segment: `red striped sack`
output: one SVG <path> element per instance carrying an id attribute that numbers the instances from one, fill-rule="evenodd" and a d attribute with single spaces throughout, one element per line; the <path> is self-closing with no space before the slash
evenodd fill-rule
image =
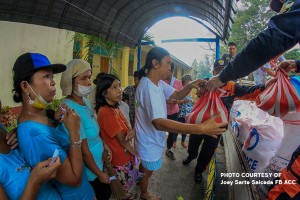
<path id="1" fill-rule="evenodd" d="M 228 112 L 226 108 L 220 98 L 220 96 L 221 92 L 219 91 L 210 92 L 206 91 L 199 99 L 192 109 L 191 113 L 186 116 L 186 122 L 192 124 L 199 124 L 207 120 L 211 117 L 215 115 L 220 112 L 221 116 L 215 120 L 219 123 L 223 122 L 227 122 L 228 120 Z"/>
<path id="2" fill-rule="evenodd" d="M 276 75 L 277 81 L 272 85 L 265 90 L 258 96 L 257 95 L 256 102 L 257 106 L 261 109 L 268 112 L 269 114 L 277 117 L 279 116 L 283 116 L 289 112 L 300 112 L 300 98 L 297 92 L 292 84 L 290 83 L 288 75 L 282 70 L 277 70 Z"/>

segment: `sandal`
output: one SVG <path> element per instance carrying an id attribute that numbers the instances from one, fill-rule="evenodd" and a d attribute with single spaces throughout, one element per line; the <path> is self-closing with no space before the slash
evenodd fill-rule
<path id="1" fill-rule="evenodd" d="M 172 147 L 175 148 L 176 148 L 176 142 L 174 142 Z"/>
<path id="2" fill-rule="evenodd" d="M 188 146 L 185 142 L 181 142 L 181 145 L 185 148 L 189 147 Z"/>
<path id="3" fill-rule="evenodd" d="M 175 160 L 175 157 L 173 152 L 169 150 L 165 150 L 167 151 L 165 152 L 166 156 L 170 158 L 171 160 Z"/>

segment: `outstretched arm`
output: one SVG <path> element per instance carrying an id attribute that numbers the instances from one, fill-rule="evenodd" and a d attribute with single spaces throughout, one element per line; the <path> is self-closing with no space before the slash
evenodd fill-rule
<path id="1" fill-rule="evenodd" d="M 206 88 L 211 91 L 213 91 L 218 87 L 220 87 L 226 83 L 230 80 L 234 80 L 243 77 L 247 75 L 251 72 L 255 70 L 276 56 L 286 51 L 296 45 L 300 40 L 300 32 L 298 28 L 294 28 L 300 26 L 300 2 L 296 1 L 289 11 L 285 13 L 277 15 L 271 18 L 268 25 L 267 29 L 263 31 L 250 41 L 246 47 L 241 50 L 236 56 L 222 71 L 218 76 L 213 78 L 206 83 Z"/>

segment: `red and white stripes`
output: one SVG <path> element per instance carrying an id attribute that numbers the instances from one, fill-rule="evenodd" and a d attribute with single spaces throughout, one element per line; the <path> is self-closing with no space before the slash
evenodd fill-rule
<path id="1" fill-rule="evenodd" d="M 227 122 L 228 120 L 228 113 L 226 108 L 220 98 L 220 91 L 216 91 L 214 92 L 206 92 L 202 95 L 194 106 L 191 112 L 186 118 L 186 122 L 192 124 L 199 124 L 207 120 L 218 113 L 222 114 L 221 115 L 220 117 L 215 120 L 219 123 L 223 122 Z"/>
<path id="2" fill-rule="evenodd" d="M 276 75 L 277 81 L 272 85 L 261 93 L 256 99 L 256 103 L 259 108 L 263 110 L 268 112 L 270 115 L 277 116 L 283 116 L 289 112 L 300 112 L 300 98 L 297 92 L 292 84 L 290 83 L 288 75 L 284 72 L 285 71 L 280 70 L 276 72 Z"/>

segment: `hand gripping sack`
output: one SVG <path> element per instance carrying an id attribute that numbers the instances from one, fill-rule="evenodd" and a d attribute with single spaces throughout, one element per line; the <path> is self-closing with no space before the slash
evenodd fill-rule
<path id="1" fill-rule="evenodd" d="M 300 112 L 300 98 L 297 92 L 292 84 L 290 83 L 289 78 L 286 73 L 282 70 L 278 70 L 276 73 L 277 81 L 272 85 L 261 93 L 256 99 L 256 103 L 259 108 L 263 110 L 268 112 L 270 115 L 277 116 L 283 116 L 289 112 Z"/>
<path id="2" fill-rule="evenodd" d="M 222 114 L 221 115 L 220 117 L 216 119 L 216 122 L 220 123 L 229 121 L 228 120 L 228 112 L 226 108 L 220 98 L 221 91 L 215 91 L 213 92 L 206 92 L 202 95 L 194 106 L 191 112 L 191 113 L 186 116 L 186 122 L 192 124 L 199 124 L 207 120 L 218 113 Z"/>

